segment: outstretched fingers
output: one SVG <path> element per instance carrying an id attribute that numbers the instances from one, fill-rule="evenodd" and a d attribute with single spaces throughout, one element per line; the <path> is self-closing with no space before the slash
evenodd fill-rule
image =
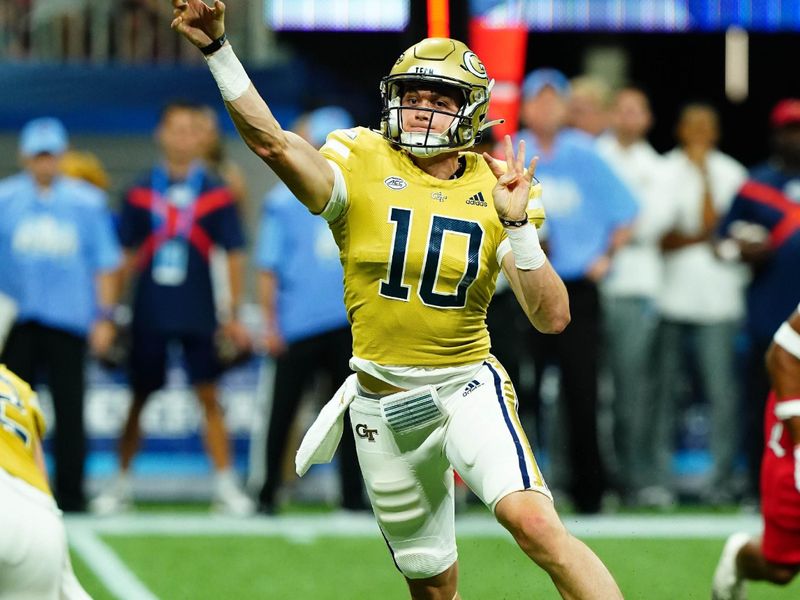
<path id="1" fill-rule="evenodd" d="M 520 175 L 524 175 L 525 169 L 526 146 L 524 140 L 520 140 L 518 149 L 517 158 L 515 165 L 516 169 Z"/>
<path id="2" fill-rule="evenodd" d="M 526 149 L 526 145 L 524 140 L 520 140 L 517 153 L 515 152 L 511 136 L 506 135 L 503 142 L 506 165 L 504 169 L 500 162 L 495 159 L 489 154 L 485 152 L 482 155 L 487 164 L 493 173 L 504 185 L 508 185 L 521 178 L 525 179 L 527 182 L 531 182 L 533 178 L 538 157 L 534 157 L 530 162 L 528 169 L 525 169 Z"/>
<path id="3" fill-rule="evenodd" d="M 535 173 L 536 167 L 538 163 L 539 157 L 535 155 L 531 160 L 529 164 L 528 168 L 524 175 L 527 181 L 532 182 L 535 177 Z"/>
<path id="4" fill-rule="evenodd" d="M 483 151 L 482 155 L 485 161 L 496 178 L 500 178 L 504 173 L 504 171 L 497 160 L 488 153 Z"/>

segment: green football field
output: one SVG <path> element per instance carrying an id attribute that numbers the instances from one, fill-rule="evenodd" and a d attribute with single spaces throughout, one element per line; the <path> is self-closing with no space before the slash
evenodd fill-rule
<path id="1" fill-rule="evenodd" d="M 317 599 L 322 600 L 407 599 L 404 582 L 394 568 L 386 546 L 369 517 L 330 514 L 292 515 L 274 518 L 230 519 L 198 513 L 161 513 L 149 511 L 112 519 L 72 518 L 67 521 L 75 570 L 88 592 L 97 600 L 118 598 L 144 600 L 156 599 Z M 738 530 L 758 531 L 758 519 L 752 516 L 691 514 L 670 516 L 607 516 L 592 518 L 565 517 L 566 525 L 598 553 L 614 573 L 627 599 L 658 600 L 709 599 L 710 580 L 727 532 Z M 507 534 L 487 515 L 468 515 L 458 520 L 459 541 L 460 589 L 463 599 L 555 599 L 559 597 L 544 573 L 524 557 Z M 749 600 L 800 598 L 800 580 L 785 589 L 763 584 L 749 584 Z"/>

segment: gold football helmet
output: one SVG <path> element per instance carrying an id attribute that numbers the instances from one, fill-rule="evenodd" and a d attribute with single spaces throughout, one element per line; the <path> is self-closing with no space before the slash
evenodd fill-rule
<path id="1" fill-rule="evenodd" d="M 471 147 L 480 139 L 480 132 L 501 121 L 485 122 L 494 80 L 489 80 L 484 66 L 478 57 L 462 42 L 446 38 L 426 38 L 401 54 L 388 75 L 381 80 L 380 88 L 382 100 L 381 133 L 387 139 L 419 157 L 431 157 L 446 151 L 461 150 Z M 403 130 L 403 109 L 401 102 L 405 90 L 411 87 L 422 87 L 426 85 L 457 91 L 456 96 L 462 99 L 458 112 L 452 113 L 432 108 L 413 107 L 415 111 L 424 110 L 453 117 L 452 123 L 444 132 L 438 133 L 430 130 L 432 118 L 427 131 L 407 132 Z"/>

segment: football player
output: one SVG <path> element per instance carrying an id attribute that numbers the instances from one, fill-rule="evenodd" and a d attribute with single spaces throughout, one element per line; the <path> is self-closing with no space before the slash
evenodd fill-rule
<path id="1" fill-rule="evenodd" d="M 7 598 L 82 600 L 91 598 L 80 585 L 71 567 L 64 525 L 47 480 L 41 443 L 45 428 L 45 422 L 35 394 L 30 386 L 5 367 L 0 364 L 0 508 L 0 597 Z"/>
<path id="2" fill-rule="evenodd" d="M 283 181 L 310 211 L 327 219 L 338 244 L 345 275 L 345 302 L 353 333 L 352 376 L 332 402 L 349 407 L 362 472 L 374 512 L 399 570 L 405 575 L 412 598 L 451 600 L 458 598 L 453 491 L 454 468 L 512 534 L 525 553 L 545 569 L 564 598 L 609 600 L 623 597 L 611 575 L 596 555 L 564 529 L 517 417 L 515 391 L 502 366 L 492 356 L 484 317 L 501 267 L 531 322 L 541 331 L 558 333 L 570 322 L 566 289 L 544 256 L 534 224 L 544 219 L 533 180 L 535 159 L 526 168 L 524 144 L 516 152 L 509 137 L 505 139 L 506 164 L 468 151 L 488 125 L 486 118 L 492 84 L 480 60 L 462 42 L 440 38 L 425 39 L 402 54 L 381 84 L 383 106 L 380 131 L 358 128 L 333 132 L 319 152 L 294 133 L 283 130 L 251 83 L 224 34 L 224 3 L 216 1 L 211 8 L 200 0 L 174 0 L 174 28 L 203 52 L 236 126 L 245 142 Z"/>
<path id="3" fill-rule="evenodd" d="M 735 533 L 728 538 L 713 578 L 712 600 L 742 600 L 746 598 L 744 582 L 748 580 L 764 580 L 780 585 L 787 585 L 800 570 L 800 304 L 797 309 L 779 328 L 767 353 L 767 366 L 773 387 L 768 400 L 764 417 L 766 443 L 763 454 L 761 476 L 761 492 L 764 529 L 761 538 L 752 538 L 746 533 Z"/>

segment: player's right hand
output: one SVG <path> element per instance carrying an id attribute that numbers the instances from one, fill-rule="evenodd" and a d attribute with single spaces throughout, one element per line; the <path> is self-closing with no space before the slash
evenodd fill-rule
<path id="1" fill-rule="evenodd" d="M 172 29 L 184 35 L 191 43 L 200 48 L 208 45 L 213 41 L 223 35 L 225 30 L 224 23 L 225 4 L 218 0 L 214 0 L 213 8 L 209 6 L 202 0 L 172 0 L 174 18 L 171 24 Z"/>
<path id="2" fill-rule="evenodd" d="M 490 154 L 484 152 L 483 157 L 490 169 L 497 179 L 497 183 L 493 190 L 494 205 L 500 219 L 515 221 L 524 220 L 526 216 L 526 211 L 529 201 L 529 194 L 538 158 L 534 157 L 526 170 L 525 165 L 525 141 L 520 139 L 518 152 L 515 156 L 513 144 L 511 137 L 506 135 L 503 142 L 505 151 L 506 169 L 502 168 L 501 163 L 493 158 Z"/>

